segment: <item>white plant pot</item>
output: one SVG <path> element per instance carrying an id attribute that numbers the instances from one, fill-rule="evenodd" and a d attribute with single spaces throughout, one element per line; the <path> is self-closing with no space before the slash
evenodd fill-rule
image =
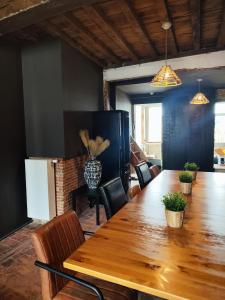
<path id="1" fill-rule="evenodd" d="M 184 212 L 184 211 L 177 212 L 168 210 L 165 210 L 166 217 L 167 223 L 168 226 L 174 228 L 181 228 L 183 224 Z"/>
<path id="2" fill-rule="evenodd" d="M 181 187 L 181 191 L 182 193 L 187 195 L 190 194 L 191 194 L 192 190 L 192 183 L 186 183 L 180 182 Z"/>

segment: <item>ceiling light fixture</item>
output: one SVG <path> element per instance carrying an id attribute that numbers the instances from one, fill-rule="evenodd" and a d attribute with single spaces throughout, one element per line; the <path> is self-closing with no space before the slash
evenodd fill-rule
<path id="1" fill-rule="evenodd" d="M 198 86 L 198 93 L 195 94 L 195 95 L 190 102 L 192 104 L 199 105 L 204 104 L 208 104 L 209 102 L 208 98 L 202 93 L 201 94 L 200 87 L 202 81 L 203 81 L 200 77 L 198 80 L 197 78 Z"/>
<path id="2" fill-rule="evenodd" d="M 168 31 L 171 27 L 172 25 L 168 20 L 166 23 L 165 21 L 162 25 L 163 30 L 165 30 L 166 37 L 165 40 L 165 64 L 159 71 L 152 80 L 150 84 L 153 86 L 158 87 L 169 87 L 181 85 L 182 83 L 180 79 L 177 75 L 173 70 L 170 65 L 167 64 L 167 60 L 168 44 L 167 42 L 168 38 Z"/>

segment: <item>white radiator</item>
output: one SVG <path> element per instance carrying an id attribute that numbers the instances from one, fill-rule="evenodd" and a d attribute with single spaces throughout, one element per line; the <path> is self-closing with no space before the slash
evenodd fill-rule
<path id="1" fill-rule="evenodd" d="M 45 221 L 50 220 L 56 215 L 56 208 L 55 185 L 55 180 L 54 165 L 51 159 L 27 159 L 25 160 L 26 180 L 27 204 L 28 217 Z"/>

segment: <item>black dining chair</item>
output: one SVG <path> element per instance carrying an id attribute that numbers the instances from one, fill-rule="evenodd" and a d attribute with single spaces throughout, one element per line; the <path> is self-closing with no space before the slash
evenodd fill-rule
<path id="1" fill-rule="evenodd" d="M 128 202 L 128 198 L 123 187 L 122 182 L 120 177 L 118 177 L 106 183 L 100 187 L 100 191 L 101 193 L 102 199 L 105 209 L 107 219 L 109 219 L 118 211 Z"/>
<path id="2" fill-rule="evenodd" d="M 152 177 L 147 163 L 145 162 L 143 162 L 135 166 L 135 168 L 138 178 L 140 186 L 141 190 L 142 189 L 152 180 Z"/>

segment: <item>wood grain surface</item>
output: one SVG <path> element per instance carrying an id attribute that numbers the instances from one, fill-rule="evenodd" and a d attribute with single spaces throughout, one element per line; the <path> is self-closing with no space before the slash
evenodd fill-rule
<path id="1" fill-rule="evenodd" d="M 42 39 L 47 33 L 54 37 L 58 37 L 101 66 L 107 67 L 115 67 L 164 59 L 165 55 L 165 35 L 161 27 L 162 22 L 170 20 L 172 27 L 168 33 L 168 57 L 172 58 L 225 49 L 225 9 L 224 0 L 128 0 L 4 0 L 0 0 L 0 34 L 20 43 L 28 41 L 34 43 Z"/>
<path id="2" fill-rule="evenodd" d="M 153 180 L 145 189 L 123 208 L 90 239 L 86 242 L 70 257 L 63 263 L 66 268 L 87 274 L 99 278 L 167 299 L 225 299 L 225 174 L 217 173 L 198 172 L 197 179 L 193 187 L 192 196 L 186 196 L 188 203 L 185 213 L 184 225 L 182 229 L 167 228 L 163 205 L 161 199 L 165 193 L 179 190 L 178 171 L 164 171 Z"/>

